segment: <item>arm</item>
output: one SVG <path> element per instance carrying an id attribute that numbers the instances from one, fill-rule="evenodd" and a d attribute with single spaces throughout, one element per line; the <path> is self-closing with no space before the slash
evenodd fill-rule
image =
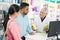
<path id="1" fill-rule="evenodd" d="M 32 35 L 34 35 L 31 25 L 29 25 L 29 21 L 28 20 L 27 32 Z"/>

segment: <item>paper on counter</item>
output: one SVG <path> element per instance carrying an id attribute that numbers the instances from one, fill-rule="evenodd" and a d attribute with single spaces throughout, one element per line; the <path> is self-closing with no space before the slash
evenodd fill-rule
<path id="1" fill-rule="evenodd" d="M 26 36 L 26 39 L 31 40 L 46 40 L 47 39 L 47 35 L 43 33 L 37 33 L 34 35 L 30 35 Z"/>

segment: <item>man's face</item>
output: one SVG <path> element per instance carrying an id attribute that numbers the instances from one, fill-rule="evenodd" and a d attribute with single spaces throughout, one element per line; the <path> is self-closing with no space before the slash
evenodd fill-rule
<path id="1" fill-rule="evenodd" d="M 27 15 L 29 11 L 29 6 L 26 6 L 24 9 L 24 15 Z"/>
<path id="2" fill-rule="evenodd" d="M 40 12 L 40 17 L 43 18 L 47 15 L 45 8 L 44 10 L 43 8 Z"/>

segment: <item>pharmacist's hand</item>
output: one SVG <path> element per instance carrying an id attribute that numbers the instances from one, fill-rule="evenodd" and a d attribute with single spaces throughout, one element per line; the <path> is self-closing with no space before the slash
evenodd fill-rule
<path id="1" fill-rule="evenodd" d="M 31 35 L 35 35 L 35 33 L 33 32 L 28 33 Z"/>
<path id="2" fill-rule="evenodd" d="M 43 31 L 47 32 L 48 30 L 48 28 L 44 27 Z"/>

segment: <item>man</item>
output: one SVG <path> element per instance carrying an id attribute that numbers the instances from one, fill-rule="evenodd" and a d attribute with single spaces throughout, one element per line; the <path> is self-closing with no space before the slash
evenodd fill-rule
<path id="1" fill-rule="evenodd" d="M 39 15 L 34 19 L 34 22 L 37 27 L 37 30 L 35 31 L 40 32 L 44 32 L 48 31 L 49 22 L 55 20 L 53 19 L 52 19 L 48 13 L 48 9 L 46 8 L 42 8 Z"/>
<path id="2" fill-rule="evenodd" d="M 19 24 L 22 31 L 21 34 L 22 40 L 25 40 L 25 36 L 29 34 L 32 35 L 34 34 L 32 31 L 31 27 L 29 25 L 28 16 L 27 15 L 29 11 L 29 4 L 25 3 L 21 3 L 20 6 L 20 13 L 17 19 L 16 20 L 17 23 Z"/>

